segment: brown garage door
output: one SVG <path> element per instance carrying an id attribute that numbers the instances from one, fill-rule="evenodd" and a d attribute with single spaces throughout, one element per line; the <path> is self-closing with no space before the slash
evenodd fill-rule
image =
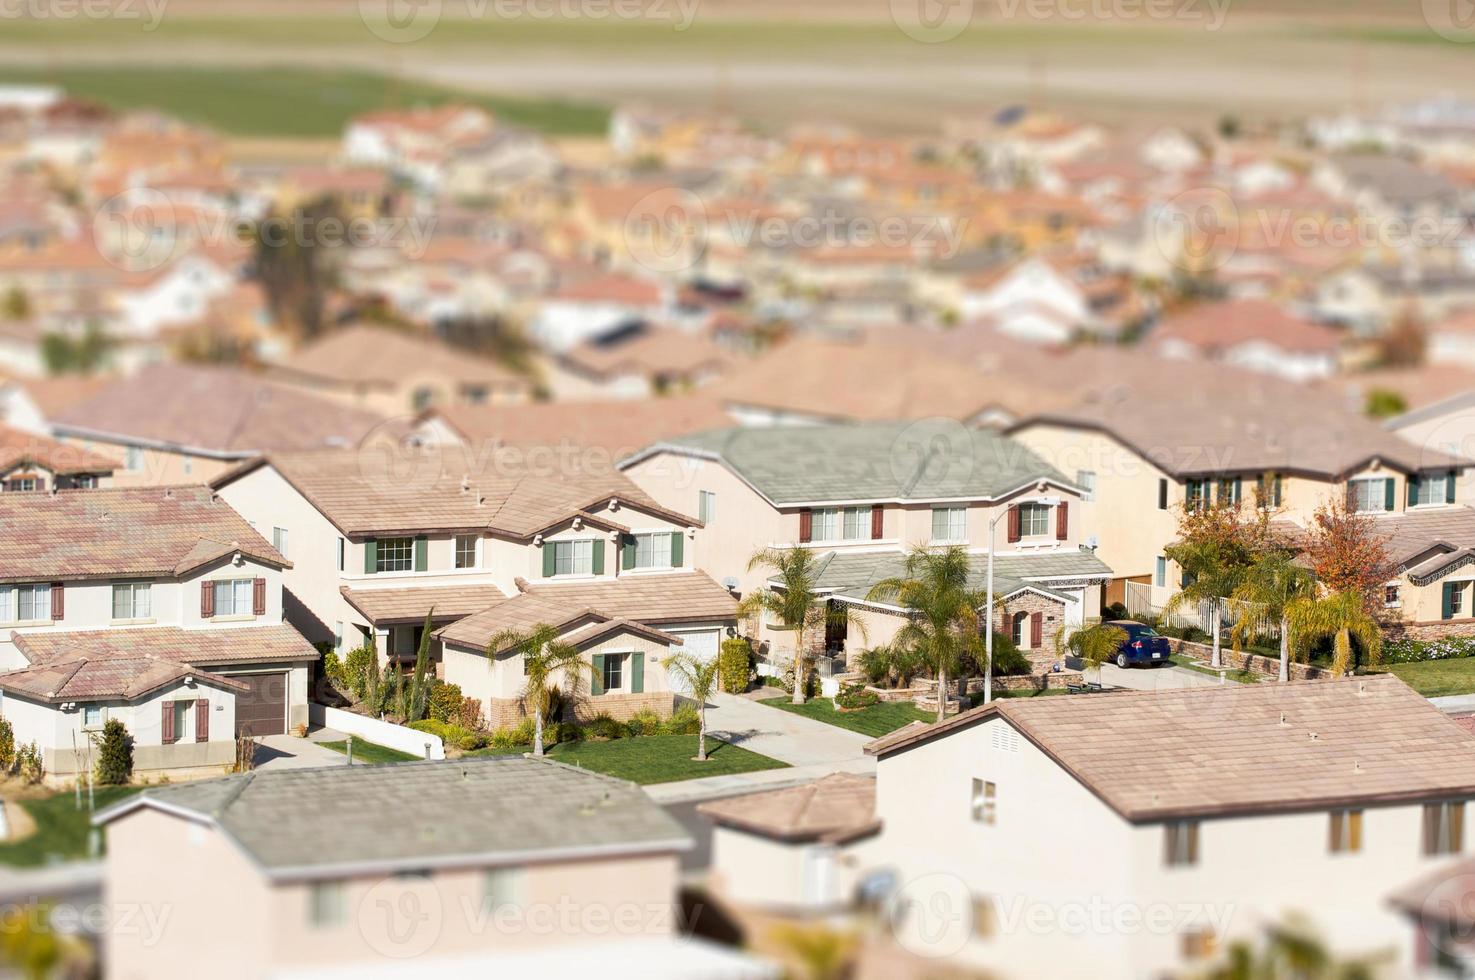
<path id="1" fill-rule="evenodd" d="M 249 691 L 236 693 L 236 720 L 238 733 L 255 736 L 285 734 L 288 679 L 288 673 L 274 673 L 233 675 L 232 679 L 248 686 Z"/>

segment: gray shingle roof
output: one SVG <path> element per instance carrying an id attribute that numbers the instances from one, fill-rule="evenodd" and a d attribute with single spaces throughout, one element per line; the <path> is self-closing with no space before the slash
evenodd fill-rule
<path id="1" fill-rule="evenodd" d="M 94 823 L 105 824 L 141 805 L 186 812 L 208 820 L 233 839 L 272 878 L 296 878 L 455 865 L 491 865 L 586 855 L 681 851 L 691 846 L 689 835 L 635 784 L 550 761 L 521 757 L 494 757 L 428 762 L 256 772 L 180 786 L 152 789 L 98 814 Z"/>
<path id="2" fill-rule="evenodd" d="M 887 422 L 795 427 L 737 427 L 713 430 L 670 440 L 656 447 L 690 451 L 719 458 L 776 505 L 824 502 L 995 498 L 1043 479 L 1071 487 L 1065 477 L 1023 445 L 990 431 L 967 428 L 952 420 L 927 419 L 916 422 Z"/>
<path id="3" fill-rule="evenodd" d="M 1017 556 L 996 556 L 994 572 L 995 595 L 1005 595 L 1027 585 L 1063 599 L 1060 593 L 1038 584 L 1038 580 L 1111 577 L 1113 570 L 1092 553 L 1078 551 L 1061 553 Z M 831 552 L 823 558 L 824 563 L 816 578 L 818 587 L 853 599 L 863 599 L 874 585 L 886 579 L 904 576 L 906 555 L 900 552 L 866 552 L 850 554 Z M 987 555 L 970 555 L 970 588 L 981 589 L 986 587 Z"/>

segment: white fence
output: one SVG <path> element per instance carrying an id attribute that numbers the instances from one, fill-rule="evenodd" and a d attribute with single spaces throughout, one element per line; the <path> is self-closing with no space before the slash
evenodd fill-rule
<path id="1" fill-rule="evenodd" d="M 328 728 L 393 749 L 433 760 L 445 759 L 444 743 L 439 736 L 371 718 L 341 709 L 309 703 L 309 717 L 312 724 Z"/>

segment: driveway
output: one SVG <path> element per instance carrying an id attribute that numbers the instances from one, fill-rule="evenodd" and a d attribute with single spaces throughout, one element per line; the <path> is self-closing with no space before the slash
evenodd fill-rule
<path id="1" fill-rule="evenodd" d="M 716 692 L 707 710 L 709 733 L 722 740 L 796 766 L 838 765 L 864 759 L 863 746 L 873 740 L 868 736 L 730 694 Z"/>
<path id="2" fill-rule="evenodd" d="M 347 760 L 344 754 L 322 747 L 309 738 L 301 738 L 285 735 L 262 736 L 258 741 L 255 759 L 255 769 L 262 771 L 289 769 L 316 768 L 345 765 Z"/>
<path id="3" fill-rule="evenodd" d="M 1123 669 L 1111 664 L 1103 664 L 1101 668 L 1101 680 L 1104 685 L 1134 690 L 1164 690 L 1216 686 L 1220 684 L 1219 677 L 1175 666 L 1164 668 L 1135 668 Z M 1231 684 L 1236 682 L 1225 680 Z"/>

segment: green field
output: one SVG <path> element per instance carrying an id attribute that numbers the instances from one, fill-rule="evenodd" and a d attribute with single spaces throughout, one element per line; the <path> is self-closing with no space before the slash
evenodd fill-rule
<path id="1" fill-rule="evenodd" d="M 712 776 L 785 768 L 788 764 L 718 740 L 709 736 L 707 740 L 708 761 L 696 762 L 697 735 L 670 735 L 632 737 L 613 740 L 559 743 L 547 751 L 548 756 L 560 762 L 646 785 Z M 467 753 L 474 756 L 520 754 L 531 751 L 530 745 L 506 749 L 485 749 Z"/>
<path id="2" fill-rule="evenodd" d="M 607 128 L 608 110 L 596 106 L 553 100 L 492 97 L 389 77 L 368 71 L 273 67 L 265 69 L 115 66 L 40 70 L 0 68 L 0 83 L 59 84 L 74 96 L 103 103 L 120 110 L 153 109 L 236 136 L 286 138 L 334 138 L 341 135 L 346 122 L 356 115 L 390 106 L 434 105 L 457 101 L 483 106 L 504 121 L 551 135 L 602 135 Z"/>
<path id="3" fill-rule="evenodd" d="M 369 764 L 414 761 L 422 761 L 422 757 L 356 738 L 353 745 L 353 758 L 355 763 Z M 328 741 L 316 743 L 323 747 L 347 755 L 347 745 L 346 741 Z"/>
<path id="4" fill-rule="evenodd" d="M 1370 672 L 1387 672 L 1397 676 L 1420 694 L 1431 698 L 1475 693 L 1475 658 L 1459 658 L 1444 660 L 1426 661 L 1371 668 Z"/>
<path id="5" fill-rule="evenodd" d="M 0 843 L 0 864 L 21 867 L 36 867 L 56 862 L 83 859 L 89 856 L 90 821 L 94 811 L 85 809 L 87 795 L 83 794 L 84 809 L 78 809 L 73 791 L 66 791 L 44 798 L 24 801 L 20 804 L 35 821 L 36 831 L 20 841 Z M 143 789 L 139 786 L 97 788 L 94 792 L 95 810 L 100 810 Z"/>

